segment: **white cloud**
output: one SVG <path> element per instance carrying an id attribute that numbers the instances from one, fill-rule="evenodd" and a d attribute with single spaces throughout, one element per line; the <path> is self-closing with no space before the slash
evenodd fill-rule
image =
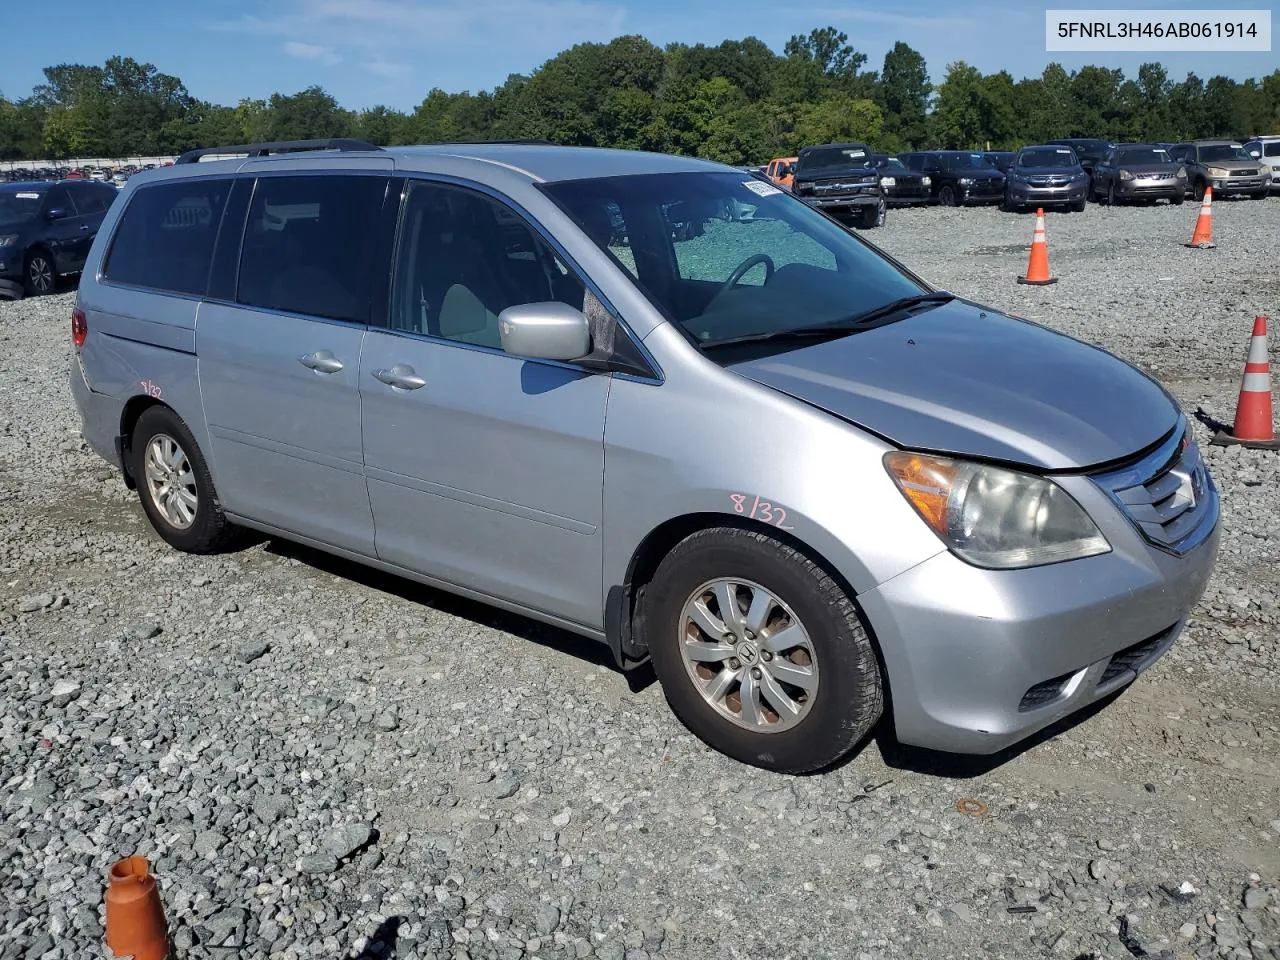
<path id="1" fill-rule="evenodd" d="M 376 60 L 361 64 L 367 71 L 389 80 L 394 80 L 404 78 L 412 72 L 410 67 L 405 64 L 380 60 Z"/>
<path id="2" fill-rule="evenodd" d="M 291 40 L 284 43 L 282 47 L 283 52 L 296 58 L 317 61 L 330 66 L 342 61 L 342 57 L 330 48 L 320 45 Z"/>
<path id="3" fill-rule="evenodd" d="M 926 29 L 949 29 L 972 25 L 976 22 L 970 18 L 893 13 L 857 7 L 841 7 L 792 11 L 792 16 L 805 18 L 822 23 L 838 23 L 842 21 L 851 21 Z"/>

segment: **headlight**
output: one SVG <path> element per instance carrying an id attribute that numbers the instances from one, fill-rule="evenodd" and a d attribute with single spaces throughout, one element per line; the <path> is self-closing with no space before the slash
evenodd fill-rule
<path id="1" fill-rule="evenodd" d="M 958 180 L 959 185 L 968 186 L 973 184 L 973 179 L 968 177 L 963 177 Z"/>
<path id="2" fill-rule="evenodd" d="M 1134 179 L 1134 175 L 1129 171 L 1125 170 L 1121 170 L 1119 174 L 1119 179 L 1123 181 L 1131 181 Z"/>
<path id="3" fill-rule="evenodd" d="M 978 567 L 1002 569 L 1024 568 L 1102 554 L 1112 549 L 1089 516 L 1063 488 L 1045 478 L 972 462 L 924 454 L 895 451 L 884 456 L 885 467 L 900 490 L 930 528 L 961 558 Z"/>
<path id="4" fill-rule="evenodd" d="M 18 244 L 19 237 L 18 235 L 0 235 L 0 248 L 4 248 Z"/>
<path id="5" fill-rule="evenodd" d="M 1178 179 L 1186 179 L 1187 175 L 1185 169 L 1180 167 L 1175 174 Z"/>
<path id="6" fill-rule="evenodd" d="M 1212 178 L 1225 178 L 1229 176 L 1229 171 L 1223 168 L 1213 167 L 1211 166 L 1207 168 L 1207 174 Z"/>
<path id="7" fill-rule="evenodd" d="M 922 179 L 922 185 L 927 187 L 931 186 L 932 182 L 931 177 L 925 175 Z"/>

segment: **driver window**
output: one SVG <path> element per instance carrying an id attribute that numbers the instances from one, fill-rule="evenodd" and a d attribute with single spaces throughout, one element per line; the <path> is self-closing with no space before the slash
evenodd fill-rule
<path id="1" fill-rule="evenodd" d="M 472 345 L 501 349 L 497 316 L 507 307 L 526 303 L 558 301 L 582 310 L 585 290 L 583 283 L 519 214 L 501 202 L 473 190 L 432 182 L 412 182 L 404 205 L 396 255 L 390 324 L 393 329 L 425 334 Z"/>
<path id="2" fill-rule="evenodd" d="M 794 229 L 784 221 L 757 215 L 757 207 L 733 199 L 716 204 L 703 205 L 692 201 L 663 204 L 661 210 L 671 241 L 680 279 L 721 283 L 728 280 L 739 266 L 763 250 L 767 250 L 775 269 L 791 264 L 804 264 L 836 272 L 837 266 L 834 254 L 813 238 Z M 761 261 L 745 271 L 737 282 L 744 286 L 763 286 L 769 273 L 768 265 Z"/>

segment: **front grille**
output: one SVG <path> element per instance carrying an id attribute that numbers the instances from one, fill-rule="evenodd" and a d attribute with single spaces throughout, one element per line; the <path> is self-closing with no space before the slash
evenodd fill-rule
<path id="1" fill-rule="evenodd" d="M 975 194 L 988 196 L 1003 195 L 1004 191 L 1004 183 L 997 181 L 976 181 L 968 187 L 971 194 Z"/>
<path id="2" fill-rule="evenodd" d="M 1027 178 L 1028 183 L 1035 186 L 1060 186 L 1068 184 L 1071 178 L 1063 176 L 1037 176 Z"/>
<path id="3" fill-rule="evenodd" d="M 1235 177 L 1255 177 L 1259 175 L 1255 172 L 1251 171 L 1236 170 L 1230 172 L 1230 176 Z"/>
<path id="4" fill-rule="evenodd" d="M 1205 468 L 1197 445 L 1191 437 L 1184 420 L 1180 420 L 1178 428 L 1169 440 L 1152 453 L 1127 468 L 1095 476 L 1095 481 L 1107 492 L 1151 544 L 1179 556 L 1198 544 L 1217 518 L 1217 495 L 1211 478 Z"/>
<path id="5" fill-rule="evenodd" d="M 1157 652 L 1172 628 L 1168 628 L 1156 635 L 1121 651 L 1113 656 L 1098 682 L 1098 686 L 1103 686 L 1130 671 L 1136 674 L 1148 664 Z"/>
<path id="6" fill-rule="evenodd" d="M 1051 704 L 1061 697 L 1067 685 L 1074 674 L 1066 674 L 1059 677 L 1039 683 L 1029 688 L 1020 701 L 1018 708 L 1020 712 L 1027 712 Z"/>

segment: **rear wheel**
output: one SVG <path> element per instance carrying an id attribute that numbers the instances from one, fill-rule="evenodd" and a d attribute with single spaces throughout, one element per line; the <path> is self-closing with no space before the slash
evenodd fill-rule
<path id="1" fill-rule="evenodd" d="M 667 699 L 678 718 L 707 745 L 745 763 L 785 773 L 803 773 L 827 767 L 855 747 L 873 727 L 884 709 L 881 679 L 875 652 L 852 601 L 826 571 L 800 551 L 761 532 L 737 528 L 714 528 L 696 532 L 677 545 L 660 565 L 642 597 L 637 627 L 648 648 Z"/>
<path id="2" fill-rule="evenodd" d="M 219 502 L 205 460 L 186 424 L 167 406 L 153 406 L 143 412 L 134 430 L 130 450 L 130 471 L 136 483 L 143 509 L 156 532 L 170 545 L 181 551 L 199 554 L 218 552 L 237 543 L 241 531 L 227 520 Z"/>
<path id="3" fill-rule="evenodd" d="M 45 251 L 37 249 L 28 254 L 24 268 L 24 288 L 27 296 L 36 296 L 48 294 L 53 292 L 56 284 L 56 274 L 52 259 Z"/>

